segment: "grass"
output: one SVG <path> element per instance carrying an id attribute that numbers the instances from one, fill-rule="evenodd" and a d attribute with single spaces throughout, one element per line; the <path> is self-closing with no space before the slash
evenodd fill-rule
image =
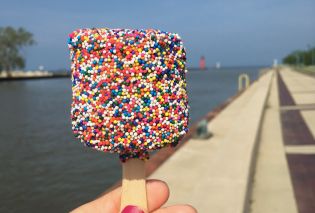
<path id="1" fill-rule="evenodd" d="M 293 66 L 293 69 L 297 71 L 305 74 L 310 75 L 315 77 L 315 65 L 311 65 L 313 66 Z"/>
<path id="2" fill-rule="evenodd" d="M 306 66 L 305 69 L 307 72 L 311 72 L 311 73 L 315 74 L 315 65 L 311 65 L 313 66 Z"/>

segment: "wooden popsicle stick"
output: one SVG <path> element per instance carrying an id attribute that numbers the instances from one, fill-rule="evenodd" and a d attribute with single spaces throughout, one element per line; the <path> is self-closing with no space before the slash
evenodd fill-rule
<path id="1" fill-rule="evenodd" d="M 122 191 L 121 202 L 121 206 L 120 204 L 121 211 L 128 205 L 138 206 L 140 208 L 146 213 L 148 212 L 147 203 L 146 187 L 145 166 L 145 161 L 138 159 L 129 159 L 124 163 L 122 164 L 123 168 Z"/>

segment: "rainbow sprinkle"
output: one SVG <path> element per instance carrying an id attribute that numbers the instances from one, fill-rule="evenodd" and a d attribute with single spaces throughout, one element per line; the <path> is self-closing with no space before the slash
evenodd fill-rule
<path id="1" fill-rule="evenodd" d="M 185 75 L 187 71 L 185 67 L 186 59 L 186 53 L 179 35 L 158 30 L 106 29 L 108 28 L 94 29 L 79 29 L 70 34 L 68 42 L 72 63 L 71 67 L 72 73 L 72 88 L 73 96 L 71 112 L 72 129 L 76 137 L 88 146 L 105 152 L 118 153 L 123 162 L 130 158 L 148 159 L 149 155 L 148 151 L 162 148 L 166 146 L 175 146 L 188 130 L 188 99 L 186 91 L 186 84 Z"/>

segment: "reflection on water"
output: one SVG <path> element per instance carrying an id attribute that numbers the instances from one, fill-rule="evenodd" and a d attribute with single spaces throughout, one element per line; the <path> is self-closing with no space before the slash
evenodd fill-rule
<path id="1" fill-rule="evenodd" d="M 0 196 L 0 212 L 65 212 L 77 206 L 94 198 L 119 179 L 121 175 L 120 163 L 117 156 L 103 153 L 85 148 L 74 138 L 71 132 L 70 114 L 71 92 L 71 84 L 70 79 L 44 79 L 40 80 L 34 80 L 11 82 L 0 82 L 0 141 L 2 147 L 0 151 L 0 181 L 1 185 Z M 237 92 L 237 78 L 239 73 L 247 72 L 252 79 L 256 79 L 259 68 L 249 68 L 236 68 L 202 71 L 196 70 L 190 71 L 187 75 L 191 122 L 195 121 L 199 118 Z"/>

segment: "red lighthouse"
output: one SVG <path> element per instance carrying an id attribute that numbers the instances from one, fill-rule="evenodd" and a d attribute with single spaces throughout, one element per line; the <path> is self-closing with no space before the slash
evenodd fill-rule
<path id="1" fill-rule="evenodd" d="M 201 70 L 205 70 L 206 68 L 205 57 L 203 56 L 201 56 L 199 63 L 199 67 Z"/>

